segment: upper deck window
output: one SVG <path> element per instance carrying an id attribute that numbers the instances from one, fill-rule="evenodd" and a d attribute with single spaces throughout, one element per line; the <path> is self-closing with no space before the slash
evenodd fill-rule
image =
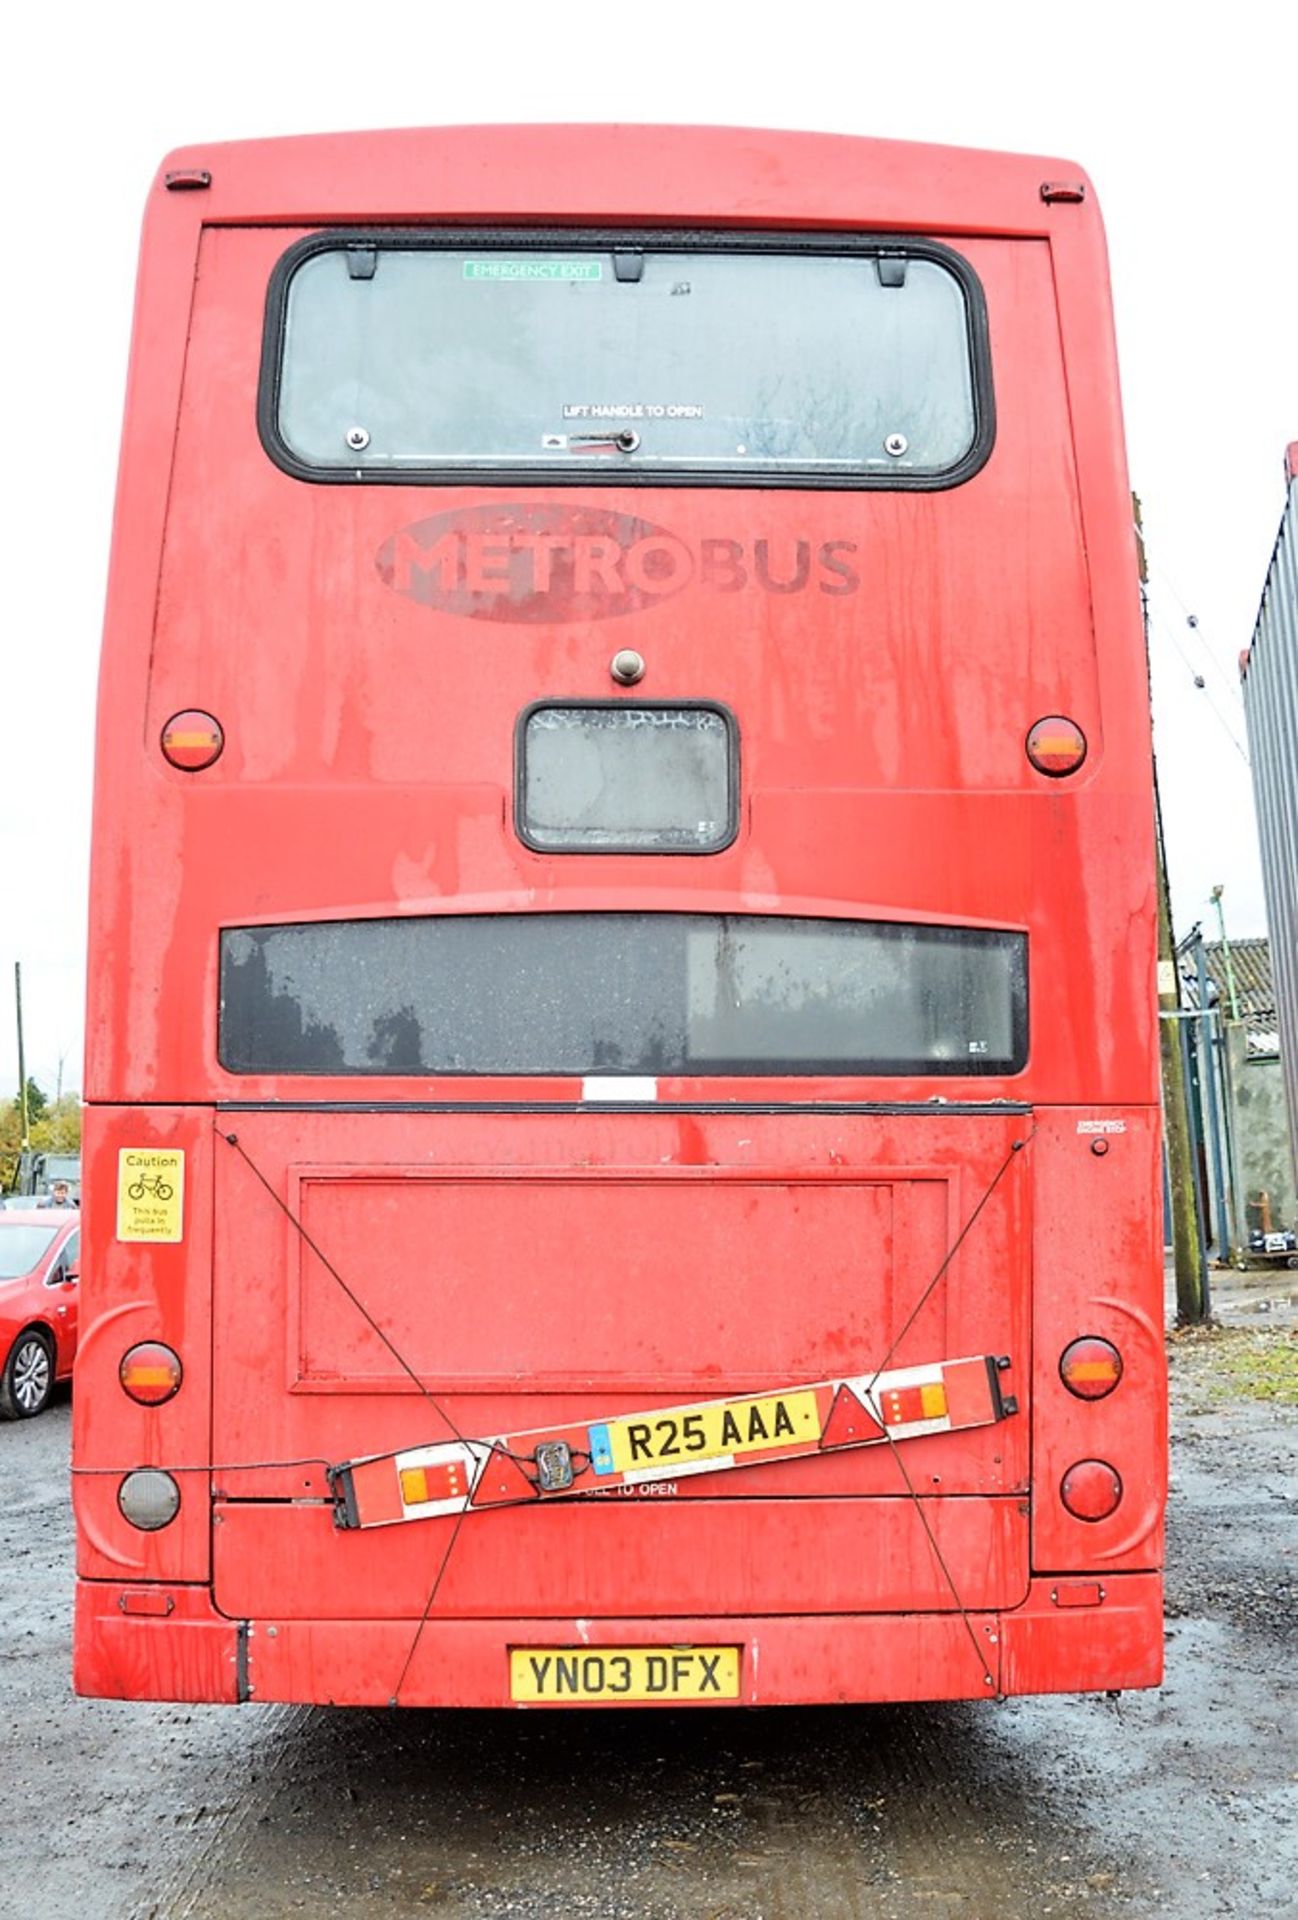
<path id="1" fill-rule="evenodd" d="M 631 483 L 635 481 L 934 488 L 954 484 L 979 467 L 991 446 L 992 418 L 981 289 L 966 262 L 936 243 L 835 236 L 499 233 L 325 233 L 300 243 L 283 258 L 272 283 L 261 401 L 262 437 L 274 458 L 304 479 L 347 481 L 455 478 Z"/>

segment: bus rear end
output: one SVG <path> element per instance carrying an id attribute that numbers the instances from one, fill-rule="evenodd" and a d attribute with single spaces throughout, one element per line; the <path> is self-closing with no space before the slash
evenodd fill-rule
<path id="1" fill-rule="evenodd" d="M 86 1301 L 75 1410 L 78 1690 L 117 1697 L 467 1705 L 748 1704 L 976 1697 L 1155 1684 L 1160 1676 L 1163 1410 L 1147 708 L 1101 228 L 1084 179 L 1062 164 L 820 137 L 689 130 L 523 128 L 274 141 L 171 156 L 146 224 L 104 654 L 97 776 L 86 1142 Z"/>

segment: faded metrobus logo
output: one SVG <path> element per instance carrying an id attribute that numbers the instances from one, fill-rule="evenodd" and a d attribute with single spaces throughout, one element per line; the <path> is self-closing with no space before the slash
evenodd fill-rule
<path id="1" fill-rule="evenodd" d="M 436 611 L 467 617 L 514 623 L 566 622 L 623 616 L 652 608 L 692 584 L 720 595 L 737 593 L 850 595 L 859 588 L 855 542 L 790 534 L 746 539 L 712 536 L 691 542 L 641 517 L 586 506 L 570 507 L 537 502 L 484 505 L 433 516 L 400 528 L 378 548 L 375 566 L 390 588 Z"/>

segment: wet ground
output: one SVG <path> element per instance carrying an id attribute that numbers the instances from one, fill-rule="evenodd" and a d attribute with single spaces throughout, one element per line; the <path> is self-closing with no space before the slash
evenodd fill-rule
<path id="1" fill-rule="evenodd" d="M 67 1490 L 68 1395 L 41 1419 L 0 1430 L 0 1912 L 79 1920 L 346 1914 L 360 1920 L 416 1915 L 674 1920 L 934 1920 L 949 1914 L 999 1920 L 1055 1915 L 1265 1916 L 1298 1913 L 1298 1407 L 1293 1406 L 1295 1275 L 1224 1277 L 1217 1304 L 1224 1331 L 1173 1339 L 1174 1475 L 1169 1512 L 1168 1679 L 1159 1693 L 936 1707 L 580 1716 L 137 1706 L 73 1699 L 68 1680 L 72 1546 Z"/>

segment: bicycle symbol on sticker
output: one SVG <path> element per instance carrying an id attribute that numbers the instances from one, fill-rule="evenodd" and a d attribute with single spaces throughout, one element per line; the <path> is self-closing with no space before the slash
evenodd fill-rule
<path id="1" fill-rule="evenodd" d="M 128 1197 L 133 1201 L 142 1200 L 147 1192 L 152 1194 L 160 1201 L 164 1202 L 172 1198 L 174 1189 L 160 1174 L 152 1177 L 141 1175 L 128 1187 Z"/>
<path id="2" fill-rule="evenodd" d="M 123 1147 L 118 1154 L 117 1240 L 128 1242 L 179 1242 L 183 1236 L 184 1151 Z"/>

